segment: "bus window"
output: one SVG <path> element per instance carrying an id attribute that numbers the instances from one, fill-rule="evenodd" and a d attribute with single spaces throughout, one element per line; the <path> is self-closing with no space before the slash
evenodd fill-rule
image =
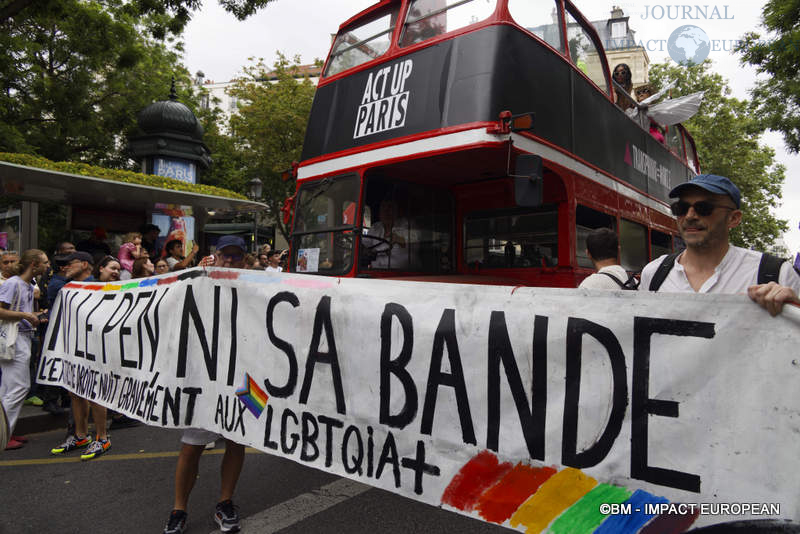
<path id="1" fill-rule="evenodd" d="M 464 253 L 467 267 L 492 268 L 548 267 L 558 265 L 558 211 L 556 206 L 548 206 L 535 210 L 522 210 L 518 209 L 476 213 L 467 216 L 465 222 L 465 242 Z"/>
<path id="2" fill-rule="evenodd" d="M 666 140 L 667 144 L 671 151 L 677 155 L 679 159 L 684 159 L 684 154 L 682 141 L 680 133 L 677 125 L 667 127 Z"/>
<path id="3" fill-rule="evenodd" d="M 512 17 L 516 22 L 560 52 L 564 52 L 559 12 L 553 0 L 509 0 L 508 7 Z"/>
<path id="4" fill-rule="evenodd" d="M 341 30 L 335 39 L 324 76 L 330 76 L 374 59 L 384 54 L 390 45 L 392 34 L 397 18 L 399 3 L 385 11 L 379 12 L 370 18 L 355 25 Z"/>
<path id="5" fill-rule="evenodd" d="M 352 268 L 355 204 L 358 200 L 359 188 L 358 176 L 350 175 L 333 178 L 328 178 L 303 185 L 299 190 L 292 241 L 293 261 L 296 272 L 335 274 L 343 274 Z"/>
<path id="6" fill-rule="evenodd" d="M 608 93 L 609 89 L 604 67 L 600 54 L 599 49 L 593 41 L 592 35 L 567 11 L 567 39 L 571 59 L 575 66 L 599 87 L 603 91 Z"/>
<path id="7" fill-rule="evenodd" d="M 671 241 L 671 236 L 668 234 L 660 232 L 656 230 L 651 230 L 651 260 L 670 253 L 671 249 L 670 245 Z"/>
<path id="8" fill-rule="evenodd" d="M 616 231 L 616 218 L 612 216 L 581 205 L 577 205 L 576 210 L 576 252 L 577 264 L 581 267 L 594 268 L 593 263 L 587 254 L 586 249 L 586 239 L 589 233 L 593 230 L 604 227 L 609 228 Z"/>
<path id="9" fill-rule="evenodd" d="M 394 270 L 435 274 L 450 272 L 452 264 L 452 236 L 453 202 L 448 192 L 406 183 L 393 183 L 377 179 L 368 181 L 366 194 L 360 250 L 360 267 L 366 270 Z"/>
<path id="10" fill-rule="evenodd" d="M 492 14 L 495 10 L 496 0 L 412 0 L 409 7 L 399 45 L 408 46 L 480 21 Z"/>
<path id="11" fill-rule="evenodd" d="M 620 251 L 620 263 L 622 267 L 629 271 L 640 271 L 648 262 L 648 247 L 647 228 L 643 225 L 622 219 L 620 225 L 619 239 Z"/>

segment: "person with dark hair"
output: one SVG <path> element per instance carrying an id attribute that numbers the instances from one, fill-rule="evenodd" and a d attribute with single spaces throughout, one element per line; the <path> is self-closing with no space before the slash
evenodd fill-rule
<path id="1" fill-rule="evenodd" d="M 142 249 L 146 250 L 151 258 L 156 258 L 160 256 L 160 251 L 156 244 L 160 231 L 159 227 L 151 223 L 146 223 L 139 228 L 139 232 L 141 235 L 141 245 Z"/>
<path id="2" fill-rule="evenodd" d="M 614 82 L 623 88 L 625 92 L 620 91 L 618 87 L 615 86 L 616 100 L 616 104 L 624 110 L 630 108 L 634 107 L 634 98 L 632 94 L 633 86 L 632 77 L 632 73 L 628 65 L 624 63 L 620 63 L 615 66 L 612 75 Z"/>
<path id="3" fill-rule="evenodd" d="M 662 256 L 646 265 L 642 271 L 640 291 L 739 294 L 744 293 L 774 316 L 779 314 L 787 303 L 800 304 L 800 276 L 788 261 L 752 250 L 730 245 L 730 231 L 742 222 L 741 192 L 731 180 L 723 176 L 703 174 L 673 188 L 669 194 L 669 198 L 679 198 L 670 207 L 677 220 L 678 229 L 686 246 L 684 250 Z"/>
<path id="4" fill-rule="evenodd" d="M 195 242 L 191 251 L 188 256 L 184 257 L 182 253 L 184 248 L 183 242 L 181 240 L 173 239 L 166 244 L 165 249 L 167 255 L 166 260 L 169 265 L 171 271 L 176 271 L 184 269 L 190 266 L 194 259 L 200 247 Z"/>
<path id="5" fill-rule="evenodd" d="M 115 257 L 107 255 L 98 262 L 93 271 L 92 274 L 95 280 L 107 282 L 119 281 L 120 277 L 121 265 L 119 260 Z"/>
<path id="6" fill-rule="evenodd" d="M 101 227 L 95 227 L 92 231 L 89 237 L 76 245 L 77 250 L 87 252 L 93 256 L 95 263 L 96 263 L 104 256 L 112 254 L 109 246 L 105 241 L 107 234 L 105 229 Z"/>
<path id="7" fill-rule="evenodd" d="M 164 534 L 182 534 L 186 525 L 188 500 L 197 478 L 200 458 L 207 445 L 221 437 L 219 434 L 199 428 L 186 428 L 181 438 L 182 444 L 176 467 L 173 509 L 164 530 Z M 222 462 L 221 471 L 220 498 L 213 518 L 223 532 L 237 532 L 240 528 L 238 509 L 234 505 L 232 499 L 244 462 L 245 448 L 242 444 L 226 439 L 226 447 Z M 228 235 L 219 239 L 216 253 L 201 260 L 199 265 L 205 267 L 211 266 L 238 269 L 243 269 L 246 252 L 244 240 L 240 236 Z"/>
<path id="8" fill-rule="evenodd" d="M 168 273 L 170 271 L 168 262 L 164 258 L 160 258 L 155 261 L 154 266 L 154 273 L 157 275 Z"/>
<path id="9" fill-rule="evenodd" d="M 56 248 L 56 255 L 61 256 L 70 254 L 76 250 L 76 246 L 72 243 L 67 241 L 63 241 L 58 244 Z"/>
<path id="10" fill-rule="evenodd" d="M 287 251 L 282 251 L 278 249 L 272 249 L 267 254 L 267 265 L 265 269 L 267 271 L 278 272 L 282 272 L 283 269 L 280 265 L 282 258 L 286 255 Z"/>
<path id="11" fill-rule="evenodd" d="M 584 279 L 578 287 L 580 288 L 614 290 L 622 289 L 629 277 L 624 268 L 619 265 L 619 244 L 616 232 L 608 228 L 599 228 L 592 231 L 586 238 L 586 251 L 597 272 Z"/>
<path id="12" fill-rule="evenodd" d="M 143 257 L 137 259 L 133 262 L 131 274 L 131 279 L 135 279 L 148 277 L 154 275 L 155 267 L 149 257 Z"/>
<path id="13" fill-rule="evenodd" d="M 26 439 L 12 435 L 22 406 L 30 387 L 30 378 L 29 367 L 31 355 L 31 343 L 34 332 L 39 323 L 46 320 L 33 312 L 34 289 L 31 283 L 34 277 L 43 274 L 49 268 L 49 260 L 43 251 L 36 249 L 26 250 L 20 257 L 19 261 L 10 272 L 11 276 L 0 287 L 0 320 L 18 322 L 18 333 L 14 349 L 14 357 L 10 360 L 0 360 L 0 371 L 3 375 L 0 379 L 0 400 L 7 415 L 10 438 L 4 446 L 6 450 L 22 448 Z"/>

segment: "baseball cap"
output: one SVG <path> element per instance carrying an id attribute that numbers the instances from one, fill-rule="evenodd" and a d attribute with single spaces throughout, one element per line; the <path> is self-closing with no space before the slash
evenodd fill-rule
<path id="1" fill-rule="evenodd" d="M 66 264 L 75 260 L 85 261 L 92 265 L 94 264 L 94 259 L 92 255 L 84 251 L 76 251 L 66 255 L 56 256 L 53 258 L 57 263 L 62 264 Z"/>
<path id="2" fill-rule="evenodd" d="M 244 252 L 246 251 L 246 248 L 244 240 L 241 237 L 233 235 L 226 235 L 221 237 L 218 241 L 216 245 L 217 250 L 220 250 L 228 246 L 233 246 L 238 248 Z"/>
<path id="3" fill-rule="evenodd" d="M 696 186 L 715 194 L 724 194 L 729 196 L 733 201 L 737 209 L 740 209 L 741 194 L 739 189 L 732 181 L 725 177 L 711 174 L 702 174 L 694 177 L 689 181 L 678 185 L 670 191 L 669 198 L 677 198 L 687 188 L 691 186 Z"/>

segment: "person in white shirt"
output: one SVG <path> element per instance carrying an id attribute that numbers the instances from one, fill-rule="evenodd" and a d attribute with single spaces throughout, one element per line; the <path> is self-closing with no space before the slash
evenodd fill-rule
<path id="1" fill-rule="evenodd" d="M 579 288 L 612 290 L 621 290 L 629 277 L 625 269 L 619 265 L 618 259 L 619 247 L 617 234 L 609 228 L 600 228 L 593 230 L 586 238 L 586 251 L 598 272 L 587 277 L 580 283 Z"/>
<path id="2" fill-rule="evenodd" d="M 372 225 L 362 239 L 362 245 L 370 259 L 369 266 L 373 269 L 407 269 L 409 265 L 409 252 L 407 247 L 409 240 L 409 228 L 408 221 L 404 218 L 397 216 L 397 207 L 391 199 L 387 198 L 381 201 L 378 214 L 380 219 Z"/>
<path id="3" fill-rule="evenodd" d="M 773 316 L 780 313 L 785 303 L 800 304 L 800 276 L 789 262 L 783 262 L 778 273 L 777 280 L 758 284 L 759 267 L 763 255 L 758 252 L 729 245 L 729 231 L 739 225 L 742 219 L 740 190 L 727 177 L 706 174 L 696 176 L 691 180 L 675 187 L 670 193 L 670 198 L 680 198 L 670 206 L 677 219 L 678 228 L 687 248 L 673 259 L 674 264 L 663 279 L 657 275 L 661 263 L 670 259 L 669 255 L 662 256 L 643 268 L 639 289 L 645 291 L 712 293 L 746 293 Z"/>
<path id="4" fill-rule="evenodd" d="M 279 264 L 282 259 L 285 255 L 287 251 L 274 250 L 270 250 L 267 254 L 267 265 L 264 271 L 278 272 L 282 272 L 282 268 Z"/>

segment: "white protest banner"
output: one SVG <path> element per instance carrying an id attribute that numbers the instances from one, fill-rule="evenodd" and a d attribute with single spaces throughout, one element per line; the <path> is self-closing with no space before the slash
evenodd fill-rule
<path id="1" fill-rule="evenodd" d="M 800 387 L 799 325 L 784 317 L 773 318 L 744 296 L 679 295 L 383 281 L 199 268 L 172 275 L 112 284 L 74 282 L 65 286 L 53 308 L 38 375 L 38 382 L 56 384 L 148 424 L 165 427 L 202 427 L 261 450 L 434 505 L 527 532 L 680 532 L 692 526 L 758 519 L 800 519 Z"/>

